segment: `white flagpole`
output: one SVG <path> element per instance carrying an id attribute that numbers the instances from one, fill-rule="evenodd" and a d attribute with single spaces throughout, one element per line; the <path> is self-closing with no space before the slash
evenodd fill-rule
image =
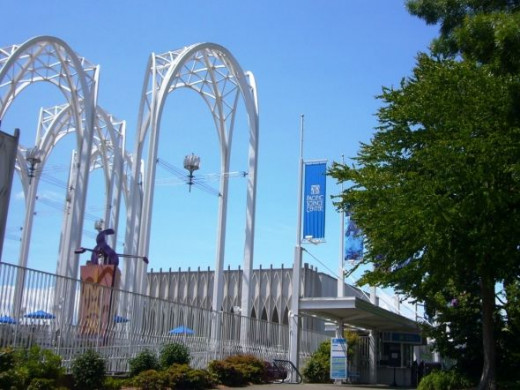
<path id="1" fill-rule="evenodd" d="M 344 272 L 344 257 L 345 245 L 344 247 L 345 239 L 345 213 L 343 210 L 340 214 L 340 246 L 338 274 L 337 289 L 337 297 L 344 297 L 344 279 L 345 281 Z M 341 194 L 343 193 L 344 187 L 342 181 L 341 186 Z M 342 162 L 344 166 L 344 155 L 342 155 Z"/>
<path id="2" fill-rule="evenodd" d="M 300 280 L 302 256 L 301 236 L 302 230 L 303 178 L 303 168 L 304 164 L 303 157 L 303 133 L 304 115 L 301 115 L 300 138 L 299 180 L 298 195 L 297 229 L 292 278 L 292 286 L 291 309 L 289 317 L 289 359 L 298 370 L 299 364 L 299 310 L 300 288 Z M 291 378 L 293 382 L 296 382 L 296 378 Z"/>

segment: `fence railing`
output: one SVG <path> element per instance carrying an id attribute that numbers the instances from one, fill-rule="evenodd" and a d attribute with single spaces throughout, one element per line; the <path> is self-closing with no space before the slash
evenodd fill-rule
<path id="1" fill-rule="evenodd" d="M 158 353 L 164 344 L 178 342 L 184 343 L 189 349 L 192 357 L 191 365 L 202 369 L 212 360 L 240 353 L 252 354 L 264 360 L 288 359 L 289 332 L 287 325 L 260 320 L 225 312 L 217 312 L 91 283 L 0 262 L 0 347 L 10 346 L 27 348 L 36 344 L 61 356 L 64 366 L 68 369 L 75 358 L 89 349 L 94 349 L 105 358 L 108 373 L 122 373 L 128 371 L 128 360 L 147 348 Z M 304 361 L 327 337 L 324 333 L 301 330 L 300 362 Z"/>

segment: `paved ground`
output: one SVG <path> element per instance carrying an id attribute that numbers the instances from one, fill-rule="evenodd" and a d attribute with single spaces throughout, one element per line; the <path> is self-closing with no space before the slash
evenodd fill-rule
<path id="1" fill-rule="evenodd" d="M 379 390 L 386 389 L 397 389 L 396 387 L 391 387 L 387 385 L 366 385 L 344 384 L 293 384 L 283 383 L 281 384 L 275 384 L 253 385 L 242 388 L 245 390 L 328 390 L 339 389 L 343 390 L 347 389 L 352 390 L 370 390 L 375 389 Z M 398 387 L 398 389 L 402 390 L 408 390 L 414 388 Z"/>

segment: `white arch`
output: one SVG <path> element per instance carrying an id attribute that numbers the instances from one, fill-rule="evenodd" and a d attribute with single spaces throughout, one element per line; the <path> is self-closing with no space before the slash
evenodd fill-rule
<path id="1" fill-rule="evenodd" d="M 63 226 L 57 273 L 64 276 L 76 277 L 78 270 L 78 256 L 73 255 L 74 249 L 80 246 L 86 199 L 91 148 L 93 139 L 99 68 L 88 63 L 84 58 L 78 57 L 65 42 L 58 38 L 47 36 L 39 36 L 31 39 L 20 45 L 16 45 L 0 50 L 0 118 L 4 117 L 9 107 L 19 93 L 34 82 L 46 81 L 56 86 L 63 94 L 72 110 L 72 115 L 76 130 L 77 148 L 79 155 L 77 174 L 73 178 L 70 202 L 71 211 L 70 218 Z M 59 294 L 73 296 L 64 292 Z"/>
<path id="2" fill-rule="evenodd" d="M 133 177 L 138 177 L 142 163 L 144 140 L 150 136 L 142 201 L 134 197 L 132 204 L 132 215 L 126 243 L 137 255 L 147 255 L 149 248 L 151 221 L 157 153 L 162 113 L 168 94 L 179 88 L 190 88 L 199 94 L 207 104 L 212 114 L 220 143 L 221 172 L 228 172 L 229 166 L 233 130 L 236 111 L 240 96 L 242 96 L 249 121 L 249 159 L 247 192 L 246 237 L 244 257 L 244 287 L 248 292 L 249 277 L 253 259 L 256 186 L 256 178 L 259 126 L 256 86 L 252 74 L 246 74 L 228 50 L 219 45 L 211 43 L 199 43 L 159 55 L 152 54 L 149 59 L 142 94 L 138 120 L 138 130 Z M 220 310 L 222 303 L 222 295 L 221 286 L 225 244 L 228 180 L 227 175 L 222 175 L 220 189 L 218 227 L 219 237 L 217 247 L 213 305 L 213 309 Z M 143 282 L 140 286 L 136 286 L 136 290 L 142 293 L 147 289 L 144 283 L 145 266 L 141 264 L 136 268 L 135 280 Z M 243 296 L 243 308 L 249 312 L 249 292 Z M 139 189 L 137 181 L 134 181 L 134 193 L 138 193 Z M 127 281 L 134 278 L 126 274 Z"/>

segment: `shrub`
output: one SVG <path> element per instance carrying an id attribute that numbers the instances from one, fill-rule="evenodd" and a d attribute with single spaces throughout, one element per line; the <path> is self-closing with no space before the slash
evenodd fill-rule
<path id="1" fill-rule="evenodd" d="M 2 348 L 0 351 L 0 372 L 4 372 L 15 367 L 15 350 L 12 348 L 8 347 L 6 348 Z"/>
<path id="2" fill-rule="evenodd" d="M 199 390 L 211 388 L 215 387 L 215 384 L 210 373 L 206 370 L 200 369 L 192 369 L 188 372 L 187 376 L 184 389 L 192 389 Z M 184 387 L 176 387 L 181 389 Z"/>
<path id="3" fill-rule="evenodd" d="M 28 349 L 19 349 L 14 352 L 14 364 L 15 364 L 13 376 L 14 382 L 11 386 L 27 389 L 35 378 L 51 380 L 54 383 L 59 380 L 64 374 L 64 369 L 61 365 L 61 357 L 48 350 L 43 349 L 36 345 Z"/>
<path id="4" fill-rule="evenodd" d="M 259 359 L 252 355 L 235 355 L 229 357 L 225 359 L 225 362 L 233 366 L 242 373 L 243 376 L 246 383 L 251 383 L 258 384 L 263 383 L 266 376 L 266 367 L 263 361 Z"/>
<path id="5" fill-rule="evenodd" d="M 143 390 L 163 390 L 167 388 L 165 375 L 161 372 L 152 369 L 143 371 L 133 378 L 132 382 L 133 386 L 135 386 Z"/>
<path id="6" fill-rule="evenodd" d="M 472 385 L 470 381 L 459 373 L 455 371 L 438 371 L 436 370 L 423 377 L 417 388 L 419 390 L 447 390 L 464 389 L 472 387 Z"/>
<path id="7" fill-rule="evenodd" d="M 33 378 L 31 382 L 27 389 L 28 390 L 55 390 L 56 388 L 54 379 L 39 378 Z"/>
<path id="8" fill-rule="evenodd" d="M 12 387 L 20 387 L 17 383 L 21 381 L 15 370 L 15 350 L 11 348 L 3 348 L 0 352 L 0 389 L 9 389 Z"/>
<path id="9" fill-rule="evenodd" d="M 189 364 L 191 359 L 190 354 L 188 349 L 185 345 L 178 343 L 165 344 L 161 350 L 159 360 L 160 360 L 160 364 L 163 369 L 167 369 L 169 367 L 173 364 Z"/>
<path id="10" fill-rule="evenodd" d="M 306 382 L 313 383 L 330 383 L 330 341 L 326 341 L 321 343 L 319 347 L 311 356 L 307 364 L 304 368 L 302 373 L 304 378 Z"/>
<path id="11" fill-rule="evenodd" d="M 174 364 L 167 369 L 165 376 L 167 386 L 173 389 L 191 389 L 200 390 L 213 387 L 214 383 L 209 372 L 205 370 L 195 369 L 190 368 L 187 364 Z"/>
<path id="12" fill-rule="evenodd" d="M 142 351 L 133 358 L 129 360 L 130 376 L 135 376 L 145 371 L 151 370 L 155 370 L 159 369 L 159 363 L 156 355 L 149 349 L 145 349 Z"/>
<path id="13" fill-rule="evenodd" d="M 238 369 L 232 365 L 224 361 L 219 360 L 215 360 L 210 362 L 208 368 L 210 372 L 214 375 L 219 383 L 231 387 L 236 387 L 248 385 L 246 381 L 242 372 Z"/>
<path id="14" fill-rule="evenodd" d="M 120 390 L 123 386 L 125 384 L 126 380 L 121 378 L 116 378 L 109 376 L 105 377 L 104 384 L 104 390 Z"/>
<path id="15" fill-rule="evenodd" d="M 104 359 L 95 350 L 87 350 L 86 352 L 79 356 L 73 361 L 71 369 L 75 388 L 83 390 L 103 389 L 104 381 L 106 372 Z"/>

